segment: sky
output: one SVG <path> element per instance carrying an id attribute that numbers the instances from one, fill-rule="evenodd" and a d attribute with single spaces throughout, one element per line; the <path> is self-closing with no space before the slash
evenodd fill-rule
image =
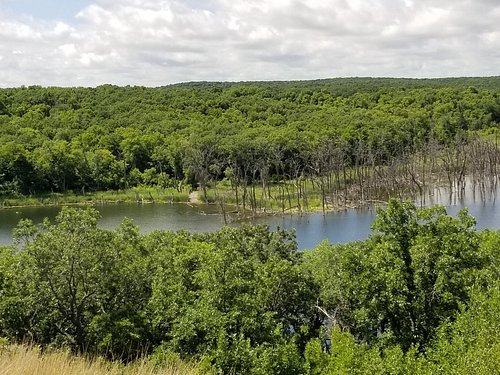
<path id="1" fill-rule="evenodd" d="M 179 82 L 204 81 L 297 80 L 355 76 L 424 78 L 459 76 L 500 76 L 500 0 L 215 0 L 59 0 L 0 0 L 0 87 L 16 87 L 22 85 L 63 86 L 94 86 L 102 84 L 160 86 Z"/>

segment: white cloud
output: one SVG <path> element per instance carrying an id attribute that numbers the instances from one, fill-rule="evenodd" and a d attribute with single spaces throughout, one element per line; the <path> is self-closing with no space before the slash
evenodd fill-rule
<path id="1" fill-rule="evenodd" d="M 421 77 L 470 75 L 499 75 L 500 23 L 500 3 L 495 0 L 445 0 L 438 2 L 427 0 L 273 0 L 162 0 L 97 0 L 77 13 L 73 21 L 46 21 L 32 17 L 8 17 L 0 13 L 0 86 L 28 84 L 57 85 L 95 85 L 104 83 L 154 85 L 193 80 L 249 80 L 322 78 L 340 76 L 398 76 Z"/>
<path id="2" fill-rule="evenodd" d="M 77 50 L 75 44 L 71 43 L 67 43 L 69 44 L 64 44 L 57 47 L 56 52 L 57 53 L 61 53 L 64 57 L 69 58 L 77 54 Z"/>
<path id="3" fill-rule="evenodd" d="M 53 34 L 57 36 L 64 35 L 70 33 L 74 31 L 74 29 L 67 24 L 63 22 L 57 22 L 54 27 L 53 30 Z"/>

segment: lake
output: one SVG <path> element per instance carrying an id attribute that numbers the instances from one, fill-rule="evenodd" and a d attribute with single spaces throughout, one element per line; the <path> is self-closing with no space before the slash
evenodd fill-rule
<path id="1" fill-rule="evenodd" d="M 196 232 L 215 231 L 224 225 L 222 216 L 218 214 L 216 206 L 208 205 L 191 206 L 186 204 L 109 204 L 93 206 L 103 215 L 99 225 L 104 228 L 112 229 L 119 225 L 125 216 L 133 219 L 135 224 L 140 226 L 142 232 L 147 232 L 158 229 L 171 230 L 183 229 Z M 333 243 L 343 243 L 367 238 L 371 232 L 370 227 L 376 215 L 376 209 L 348 209 L 339 212 L 321 213 L 313 213 L 301 215 L 279 215 L 242 221 L 238 223 L 268 224 L 272 228 L 295 229 L 299 249 L 313 249 L 320 241 L 327 240 Z M 441 204 L 446 206 L 449 214 L 454 215 L 463 207 L 468 207 L 469 213 L 477 219 L 477 228 L 500 228 L 500 210 L 495 199 L 500 196 L 500 190 L 498 186 L 484 193 L 479 189 L 468 188 L 463 195 L 451 193 L 446 188 L 436 189 L 426 196 L 425 205 Z M 28 218 L 39 224 L 45 216 L 52 220 L 60 210 L 60 207 L 31 207 L 0 210 L 0 244 L 9 244 L 12 240 L 12 230 L 21 218 Z"/>

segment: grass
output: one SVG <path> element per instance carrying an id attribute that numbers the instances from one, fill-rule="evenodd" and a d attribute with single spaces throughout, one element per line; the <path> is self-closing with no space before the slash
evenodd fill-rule
<path id="1" fill-rule="evenodd" d="M 305 197 L 301 192 L 299 201 L 297 201 L 297 189 L 295 181 L 282 181 L 280 185 L 275 183 L 265 187 L 265 192 L 261 184 L 256 184 L 255 188 L 256 204 L 256 211 L 259 213 L 277 213 L 284 212 L 288 213 L 307 212 L 318 212 L 322 210 L 322 194 L 318 178 L 314 185 L 310 179 L 301 180 L 301 189 L 307 193 Z M 325 207 L 325 211 L 333 211 L 350 207 L 357 207 L 365 205 L 362 201 L 356 199 L 357 193 L 353 190 L 357 188 L 354 183 L 352 186 L 348 186 L 348 196 L 345 201 L 342 197 L 345 190 L 336 191 L 333 195 L 336 201 L 332 201 L 332 194 L 327 192 Z M 217 181 L 217 189 L 214 188 L 213 184 L 207 187 L 207 202 L 218 202 L 221 198 L 229 211 L 236 207 L 236 202 L 235 195 L 228 180 Z M 248 194 L 246 204 L 247 211 L 251 211 L 250 196 L 252 187 L 247 185 L 247 190 Z M 241 209 L 243 188 L 239 186 L 239 203 Z M 199 192 L 200 199 L 204 197 Z"/>
<path id="2" fill-rule="evenodd" d="M 0 206 L 7 207 L 30 206 L 60 205 L 65 204 L 81 204 L 114 203 L 120 202 L 129 203 L 137 203 L 135 202 L 148 203 L 152 202 L 161 203 L 167 203 L 188 202 L 189 198 L 189 191 L 186 189 L 180 192 L 172 188 L 160 188 L 154 187 L 141 186 L 123 190 L 115 190 L 96 192 L 92 192 L 81 194 L 69 191 L 65 193 L 52 193 L 35 196 L 22 196 L 9 198 L 0 200 Z"/>
<path id="3" fill-rule="evenodd" d="M 56 375 L 60 374 L 69 375 L 200 375 L 204 373 L 196 364 L 177 361 L 167 364 L 163 367 L 154 367 L 144 359 L 127 365 L 119 363 L 111 362 L 99 358 L 93 359 L 89 359 L 74 356 L 64 351 L 47 351 L 42 353 L 37 347 L 18 345 L 9 345 L 0 348 L 0 375 Z"/>
<path id="4" fill-rule="evenodd" d="M 323 210 L 323 196 L 319 178 L 313 179 L 300 179 L 300 189 L 295 180 L 286 180 L 279 183 L 274 182 L 264 188 L 259 182 L 253 187 L 247 185 L 247 194 L 245 204 L 246 211 L 242 211 L 242 202 L 243 186 L 238 186 L 239 208 L 236 207 L 236 196 L 229 180 L 224 179 L 216 183 L 212 181 L 207 187 L 207 198 L 202 195 L 201 189 L 196 193 L 200 203 L 215 203 L 223 210 L 230 212 L 237 211 L 244 214 L 261 215 L 281 213 L 316 212 Z M 64 193 L 53 193 L 37 196 L 21 196 L 0 200 L 0 207 L 36 206 L 78 204 L 131 203 L 176 203 L 180 202 L 196 204 L 190 197 L 190 191 L 186 187 L 180 192 L 173 188 L 160 188 L 152 186 L 140 186 L 129 189 L 94 192 L 89 192 L 81 194 L 69 191 Z M 352 168 L 346 170 L 347 179 L 342 172 L 338 174 L 332 182 L 332 192 L 328 191 L 327 177 L 324 180 L 326 192 L 324 210 L 329 211 L 371 205 L 375 202 L 387 201 L 391 197 L 405 197 L 415 199 L 417 188 L 400 175 L 397 186 L 383 188 L 378 178 L 370 168 L 364 168 L 365 175 L 362 194 L 357 180 L 354 176 L 356 169 Z M 252 190 L 255 190 L 255 202 L 251 202 Z M 436 173 L 431 173 L 431 178 L 436 179 Z"/>

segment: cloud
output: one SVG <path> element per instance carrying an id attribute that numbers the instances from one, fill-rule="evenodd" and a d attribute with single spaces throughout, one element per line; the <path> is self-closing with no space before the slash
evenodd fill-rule
<path id="1" fill-rule="evenodd" d="M 276 0 L 272 1 L 258 0 L 124 0 L 119 2 L 110 0 L 96 0 L 78 12 L 72 20 L 46 21 L 33 15 L 27 16 L 0 14 L 0 85 L 17 86 L 22 84 L 61 85 L 96 85 L 106 83 L 156 86 L 176 82 L 199 80 L 252 80 L 321 78 L 341 76 L 392 76 L 425 77 L 475 75 L 499 75 L 500 25 L 500 4 L 495 0 L 445 0 L 438 2 L 427 0 Z"/>

